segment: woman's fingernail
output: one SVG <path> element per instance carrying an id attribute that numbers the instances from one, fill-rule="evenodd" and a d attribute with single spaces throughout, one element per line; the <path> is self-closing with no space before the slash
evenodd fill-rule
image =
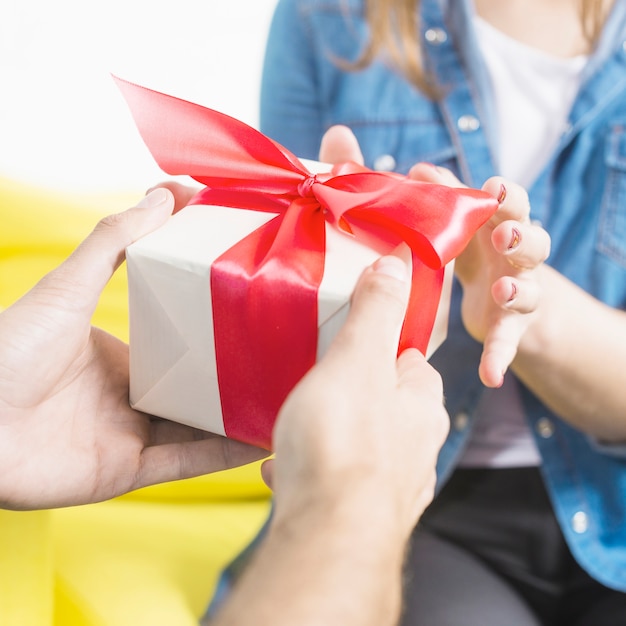
<path id="1" fill-rule="evenodd" d="M 374 271 L 394 278 L 402 282 L 407 282 L 409 273 L 407 265 L 403 260 L 398 257 L 391 255 L 387 256 L 384 256 L 378 259 L 372 266 Z"/>
<path id="2" fill-rule="evenodd" d="M 517 295 L 517 287 L 515 283 L 511 283 L 511 293 L 507 301 L 507 305 L 508 304 L 512 303 L 515 299 Z"/>
<path id="3" fill-rule="evenodd" d="M 502 184 L 501 183 L 499 194 L 497 198 L 498 203 L 501 204 L 505 200 L 507 193 L 506 187 Z"/>
<path id="4" fill-rule="evenodd" d="M 507 249 L 510 251 L 511 250 L 515 249 L 519 244 L 521 240 L 521 236 L 520 231 L 516 228 L 512 228 L 512 233 L 510 242 Z"/>
<path id="5" fill-rule="evenodd" d="M 145 208 L 152 209 L 161 206 L 170 200 L 170 194 L 165 188 L 157 188 L 148 192 L 136 205 L 137 208 Z"/>

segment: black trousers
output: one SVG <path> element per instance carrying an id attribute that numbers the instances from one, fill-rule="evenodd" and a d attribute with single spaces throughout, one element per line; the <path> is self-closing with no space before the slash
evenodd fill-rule
<path id="1" fill-rule="evenodd" d="M 401 626 L 626 626 L 626 594 L 608 589 L 589 577 L 575 561 L 565 543 L 537 468 L 513 468 L 509 469 L 459 469 L 425 513 L 413 535 L 407 556 L 405 579 L 405 608 Z"/>

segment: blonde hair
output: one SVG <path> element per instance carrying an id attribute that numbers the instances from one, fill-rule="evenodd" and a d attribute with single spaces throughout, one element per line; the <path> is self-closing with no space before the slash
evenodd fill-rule
<path id="1" fill-rule="evenodd" d="M 437 88 L 429 78 L 423 66 L 419 37 L 419 0 L 365 0 L 365 14 L 370 30 L 370 39 L 361 56 L 353 65 L 355 69 L 360 69 L 370 64 L 375 58 L 384 53 L 388 56 L 393 65 L 402 71 L 407 78 L 421 90 L 431 96 L 436 96 Z M 605 0 L 579 0 L 581 21 L 585 35 L 591 45 L 597 41 L 602 29 L 610 3 Z"/>

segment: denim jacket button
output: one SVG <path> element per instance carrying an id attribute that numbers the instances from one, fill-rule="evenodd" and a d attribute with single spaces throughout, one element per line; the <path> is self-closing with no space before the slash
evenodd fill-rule
<path id="1" fill-rule="evenodd" d="M 374 161 L 373 166 L 374 170 L 379 171 L 393 171 L 396 165 L 396 159 L 392 155 L 388 154 L 384 154 L 377 157 Z"/>
<path id="2" fill-rule="evenodd" d="M 439 45 L 446 42 L 448 38 L 447 34 L 445 30 L 441 28 L 430 28 L 425 31 L 424 37 L 427 42 L 433 45 Z"/>
<path id="3" fill-rule="evenodd" d="M 460 131 L 465 133 L 477 131 L 480 127 L 480 121 L 475 116 L 471 115 L 464 115 L 459 117 L 457 121 L 457 126 Z"/>
<path id="4" fill-rule="evenodd" d="M 551 420 L 545 417 L 538 420 L 535 427 L 537 432 L 542 438 L 547 439 L 551 437 L 554 433 L 554 426 Z"/>
<path id="5" fill-rule="evenodd" d="M 466 412 L 460 412 L 454 417 L 453 424 L 454 429 L 458 431 L 462 431 L 466 429 L 470 420 Z"/>
<path id="6" fill-rule="evenodd" d="M 577 511 L 573 516 L 571 520 L 571 525 L 574 532 L 578 534 L 581 534 L 587 531 L 588 525 L 588 517 L 586 513 L 582 511 Z"/>

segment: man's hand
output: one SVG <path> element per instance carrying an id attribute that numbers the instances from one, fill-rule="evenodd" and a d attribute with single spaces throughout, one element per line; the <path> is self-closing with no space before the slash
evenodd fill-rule
<path id="1" fill-rule="evenodd" d="M 276 521 L 304 510 L 311 516 L 328 508 L 361 515 L 374 506 L 378 514 L 388 514 L 389 530 L 399 536 L 408 535 L 434 494 L 436 458 L 448 432 L 449 419 L 443 405 L 441 378 L 417 350 L 410 349 L 397 356 L 397 347 L 410 289 L 410 274 L 406 261 L 390 255 L 380 259 L 364 272 L 355 290 L 348 319 L 325 356 L 294 389 L 281 410 L 274 433 L 275 460 L 273 482 L 276 498 Z"/>
<path id="2" fill-rule="evenodd" d="M 449 419 L 443 406 L 441 378 L 418 351 L 410 348 L 397 357 L 397 346 L 409 296 L 410 280 L 407 262 L 395 257 L 383 257 L 363 273 L 354 293 L 348 319 L 322 360 L 310 370 L 288 397 L 281 410 L 274 431 L 275 459 L 264 464 L 266 478 L 270 468 L 275 496 L 275 508 L 269 530 L 253 560 L 215 621 L 216 626 L 267 624 L 369 624 L 378 626 L 397 623 L 401 607 L 402 569 L 407 541 L 418 518 L 433 497 L 436 459 L 448 431 Z M 345 582 L 350 580 L 350 593 L 345 592 Z"/>
<path id="3" fill-rule="evenodd" d="M 268 455 L 265 451 L 134 411 L 128 404 L 128 349 L 124 343 L 89 324 L 102 289 L 123 260 L 126 246 L 166 222 L 175 204 L 171 193 L 161 188 L 149 194 L 134 208 L 103 219 L 66 262 L 42 279 L 33 289 L 0 315 L 0 507 L 21 509 L 48 508 L 104 500 L 150 484 L 190 477 L 247 463 Z"/>

